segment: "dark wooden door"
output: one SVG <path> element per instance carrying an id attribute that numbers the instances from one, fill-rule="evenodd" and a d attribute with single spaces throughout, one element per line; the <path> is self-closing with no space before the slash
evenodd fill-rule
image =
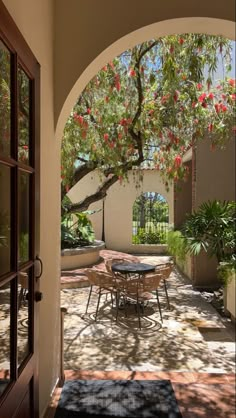
<path id="1" fill-rule="evenodd" d="M 39 250 L 39 65 L 4 6 L 0 0 L 0 418 L 38 418 L 38 348 L 37 333 L 38 301 L 40 300 L 39 285 L 36 256 Z"/>

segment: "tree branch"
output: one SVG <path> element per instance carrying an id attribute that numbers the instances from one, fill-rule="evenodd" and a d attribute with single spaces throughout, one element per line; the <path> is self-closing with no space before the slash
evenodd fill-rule
<path id="1" fill-rule="evenodd" d="M 95 162 L 91 162 L 91 161 L 87 163 L 79 166 L 76 169 L 73 176 L 73 185 L 75 184 L 79 181 L 85 176 L 91 172 L 96 168 L 97 168 L 97 163 Z"/>
<path id="2" fill-rule="evenodd" d="M 95 193 L 89 196 L 88 196 L 81 201 L 77 203 L 68 204 L 67 209 L 70 213 L 81 212 L 82 212 L 88 209 L 91 204 L 102 199 L 106 197 L 107 191 L 118 179 L 118 175 L 115 175 L 110 178 L 105 180 L 103 184 L 99 187 Z"/>

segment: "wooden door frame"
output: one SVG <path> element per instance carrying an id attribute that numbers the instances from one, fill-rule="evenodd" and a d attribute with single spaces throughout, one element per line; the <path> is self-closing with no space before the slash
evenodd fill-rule
<path id="1" fill-rule="evenodd" d="M 32 238 L 34 242 L 34 257 L 40 253 L 40 174 L 39 170 L 40 166 L 40 73 L 40 66 L 21 33 L 2 1 L 0 0 L 0 37 L 14 56 L 19 58 L 20 65 L 22 63 L 28 74 L 32 77 L 33 89 L 33 94 L 32 99 L 33 103 L 32 126 L 32 132 L 34 151 L 32 158 L 32 164 L 35 169 L 34 182 L 34 190 L 36 191 L 32 205 L 33 211 L 33 225 Z M 18 377 L 16 382 L 11 382 L 1 398 L 0 403 L 0 414 L 1 418 L 8 416 L 14 417 L 17 413 L 18 404 L 16 405 L 17 398 L 23 401 L 27 384 L 27 374 L 21 373 Z M 38 362 L 39 332 L 38 327 L 34 325 L 38 323 L 39 311 L 38 304 L 34 302 L 33 327 L 33 340 L 34 344 L 32 348 L 33 354 L 27 363 L 27 368 L 33 375 L 33 402 L 34 418 L 38 418 L 39 414 L 38 375 Z M 35 279 L 34 291 L 32 295 L 33 301 L 35 302 L 35 295 L 39 288 L 39 280 Z M 10 277 L 9 273 L 6 280 L 7 282 Z M 12 101 L 16 100 L 13 95 Z M 5 403 L 7 398 L 7 408 Z"/>

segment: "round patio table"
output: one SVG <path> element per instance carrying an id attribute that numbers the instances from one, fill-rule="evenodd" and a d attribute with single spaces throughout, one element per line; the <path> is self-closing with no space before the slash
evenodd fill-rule
<path id="1" fill-rule="evenodd" d="M 155 266 L 144 263 L 126 263 L 128 264 L 122 263 L 112 264 L 112 270 L 113 272 L 117 272 L 126 275 L 131 274 L 135 274 L 142 275 L 146 273 L 153 272 L 155 271 Z"/>

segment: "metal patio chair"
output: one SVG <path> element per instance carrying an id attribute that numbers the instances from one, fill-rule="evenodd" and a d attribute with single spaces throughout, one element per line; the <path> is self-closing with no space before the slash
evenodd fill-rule
<path id="1" fill-rule="evenodd" d="M 100 303 L 101 296 L 105 295 L 107 299 L 107 295 L 111 296 L 112 307 L 113 305 L 113 294 L 117 293 L 114 287 L 114 278 L 112 274 L 105 271 L 100 270 L 91 268 L 92 269 L 86 269 L 85 272 L 86 276 L 87 276 L 90 283 L 90 290 L 88 298 L 86 307 L 85 314 L 87 313 L 91 297 L 92 292 L 96 293 L 98 297 L 95 316 L 95 320 L 96 322 Z"/>
<path id="2" fill-rule="evenodd" d="M 173 270 L 173 263 L 169 262 L 166 263 L 158 265 L 156 265 L 155 271 L 161 274 L 164 286 L 165 293 L 167 302 L 167 306 L 170 311 L 170 306 L 169 297 L 168 293 L 166 280 L 168 279 L 170 275 Z"/>
<path id="3" fill-rule="evenodd" d="M 138 319 L 139 329 L 141 329 L 141 306 L 143 306 L 144 302 L 150 300 L 154 298 L 153 292 L 155 291 L 157 303 L 160 315 L 161 321 L 163 321 L 160 303 L 158 293 L 158 288 L 162 278 L 161 274 L 155 272 L 153 273 L 149 273 L 147 279 L 146 275 L 141 276 L 138 278 L 126 278 L 119 275 L 114 276 L 115 280 L 116 294 L 117 299 L 116 308 L 116 321 L 118 321 L 119 302 L 121 297 L 123 298 L 124 302 L 125 316 L 127 316 L 127 311 L 126 306 L 128 300 L 132 300 L 136 303 Z"/>

